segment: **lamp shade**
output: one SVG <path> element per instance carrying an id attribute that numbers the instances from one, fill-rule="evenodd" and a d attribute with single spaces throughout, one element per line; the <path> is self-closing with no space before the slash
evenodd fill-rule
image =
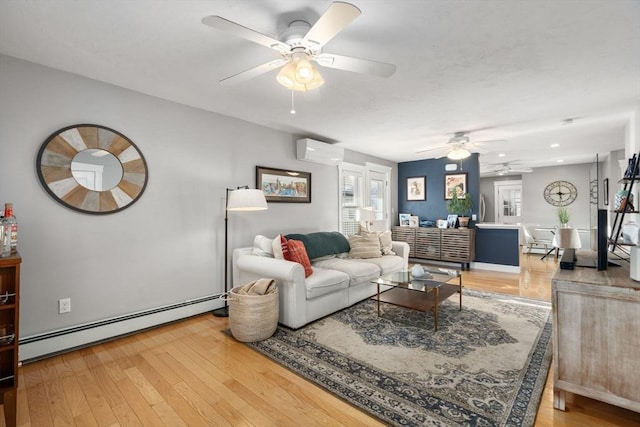
<path id="1" fill-rule="evenodd" d="M 264 191 L 257 189 L 238 189 L 229 192 L 228 204 L 227 205 L 227 210 L 234 211 L 256 211 L 269 209 L 263 192 Z"/>
<path id="2" fill-rule="evenodd" d="M 470 156 L 471 154 L 468 150 L 462 147 L 456 147 L 448 153 L 447 157 L 450 159 L 454 160 L 458 160 L 466 158 Z"/>
<path id="3" fill-rule="evenodd" d="M 376 219 L 375 216 L 375 212 L 372 207 L 365 207 L 359 209 L 358 212 L 360 220 L 361 221 L 372 221 Z"/>
<path id="4" fill-rule="evenodd" d="M 581 243 L 577 228 L 567 227 L 558 229 L 553 239 L 553 246 L 560 248 L 570 248 L 577 249 L 581 248 Z"/>

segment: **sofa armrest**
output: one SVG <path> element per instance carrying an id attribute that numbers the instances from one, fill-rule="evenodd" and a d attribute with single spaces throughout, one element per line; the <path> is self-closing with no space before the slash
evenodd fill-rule
<path id="1" fill-rule="evenodd" d="M 410 248 L 408 243 L 400 241 L 392 241 L 392 251 L 396 253 L 396 255 L 403 258 L 403 265 L 405 269 L 408 269 L 408 264 Z"/>
<path id="2" fill-rule="evenodd" d="M 236 268 L 241 272 L 240 277 L 244 277 L 248 274 L 259 276 L 262 278 L 271 278 L 285 282 L 299 282 L 304 283 L 305 278 L 303 265 L 290 261 L 266 257 L 250 255 L 242 255 L 237 258 Z M 234 282 L 234 286 L 241 285 L 241 283 L 235 284 Z"/>
<path id="3" fill-rule="evenodd" d="M 252 255 L 245 248 L 234 250 L 233 262 L 234 272 L 234 286 L 238 286 L 244 283 L 262 278 L 270 278 L 275 279 L 279 295 L 279 322 L 287 326 L 295 329 L 307 323 L 306 285 L 304 268 L 301 264 L 290 261 L 266 257 Z"/>

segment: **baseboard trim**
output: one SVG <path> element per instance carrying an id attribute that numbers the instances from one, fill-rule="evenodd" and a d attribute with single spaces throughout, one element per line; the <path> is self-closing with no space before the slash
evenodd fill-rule
<path id="1" fill-rule="evenodd" d="M 471 269 L 488 270 L 501 272 L 514 273 L 520 273 L 520 266 L 513 266 L 498 264 L 487 263 L 477 262 L 471 262 Z"/>
<path id="2" fill-rule="evenodd" d="M 19 362 L 27 363 L 31 362 L 110 340 L 126 335 L 211 311 L 222 306 L 219 295 L 212 295 L 195 299 L 103 320 L 20 338 L 19 343 Z"/>

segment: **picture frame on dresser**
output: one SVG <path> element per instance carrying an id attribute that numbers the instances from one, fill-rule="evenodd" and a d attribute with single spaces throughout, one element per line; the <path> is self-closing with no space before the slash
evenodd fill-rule
<path id="1" fill-rule="evenodd" d="M 411 214 L 400 213 L 399 216 L 399 225 L 402 227 L 406 227 L 410 226 L 410 220 Z"/>
<path id="2" fill-rule="evenodd" d="M 406 197 L 407 201 L 426 201 L 426 176 L 419 176 L 415 177 L 406 177 Z"/>

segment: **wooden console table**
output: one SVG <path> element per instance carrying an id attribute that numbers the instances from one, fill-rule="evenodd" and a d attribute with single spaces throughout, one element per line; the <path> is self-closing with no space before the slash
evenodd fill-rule
<path id="1" fill-rule="evenodd" d="M 554 380 L 554 408 L 565 410 L 565 392 L 572 392 L 640 413 L 640 293 L 640 283 L 630 280 L 628 263 L 620 267 L 611 267 L 603 272 L 592 268 L 577 267 L 573 270 L 557 270 L 552 280 L 553 348 Z M 581 250 L 580 256 L 595 256 L 585 254 Z"/>

